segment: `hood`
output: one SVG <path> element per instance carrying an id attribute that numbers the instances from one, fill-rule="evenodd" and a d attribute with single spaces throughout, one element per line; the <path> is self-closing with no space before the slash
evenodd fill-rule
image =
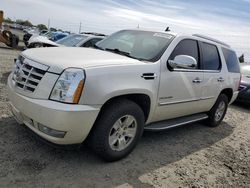
<path id="1" fill-rule="evenodd" d="M 58 46 L 58 44 L 48 39 L 47 37 L 43 36 L 38 36 L 31 38 L 29 41 L 29 45 L 32 43 L 38 43 L 49 44 L 53 46 Z"/>
<path id="2" fill-rule="evenodd" d="M 57 73 L 61 73 L 65 68 L 72 67 L 86 68 L 103 66 L 124 65 L 144 64 L 144 62 L 131 58 L 110 52 L 90 48 L 74 47 L 58 47 L 60 48 L 54 47 L 56 48 L 41 48 L 25 50 L 22 54 L 24 57 L 39 63 L 47 65 L 50 67 L 49 71 Z"/>

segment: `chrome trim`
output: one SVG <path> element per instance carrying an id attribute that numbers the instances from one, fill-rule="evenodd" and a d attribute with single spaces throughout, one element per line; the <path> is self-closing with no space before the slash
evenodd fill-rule
<path id="1" fill-rule="evenodd" d="M 175 69 L 172 71 L 183 72 L 194 72 L 209 73 L 220 73 L 220 71 L 218 70 L 208 70 L 194 69 Z"/>
<path id="2" fill-rule="evenodd" d="M 49 69 L 49 66 L 41 64 L 27 58 L 25 58 L 23 62 L 25 64 L 27 64 L 33 67 L 46 71 Z"/>
<path id="3" fill-rule="evenodd" d="M 16 89 L 31 93 L 33 93 L 39 84 L 49 67 L 32 61 L 24 58 L 22 57 L 19 58 L 19 59 L 15 61 L 15 66 L 12 72 L 12 80 L 13 84 Z"/>
<path id="4" fill-rule="evenodd" d="M 142 78 L 147 79 L 154 79 L 158 77 L 156 73 L 154 73 L 151 75 L 147 75 L 147 73 L 145 73 L 141 75 Z"/>
<path id="5" fill-rule="evenodd" d="M 199 100 L 206 100 L 211 99 L 216 97 L 212 96 L 209 96 L 211 97 L 203 97 Z"/>
<path id="6" fill-rule="evenodd" d="M 206 100 L 214 98 L 214 96 L 210 96 L 212 97 L 204 97 L 197 99 L 190 100 L 186 100 L 171 102 L 159 102 L 158 105 L 159 106 L 171 105 L 176 104 L 185 103 L 198 101 L 202 100 Z"/>
<path id="7" fill-rule="evenodd" d="M 170 105 L 184 103 L 192 102 L 201 100 L 199 99 L 194 99 L 192 100 L 184 100 L 180 101 L 168 102 L 161 102 L 158 104 L 159 106 Z"/>

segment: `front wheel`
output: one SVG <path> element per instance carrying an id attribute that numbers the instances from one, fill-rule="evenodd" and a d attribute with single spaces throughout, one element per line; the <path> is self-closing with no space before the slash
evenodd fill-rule
<path id="1" fill-rule="evenodd" d="M 90 138 L 91 146 L 94 151 L 106 161 L 115 161 L 120 159 L 128 155 L 135 147 L 141 137 L 143 132 L 144 122 L 144 114 L 140 107 L 135 103 L 133 101 L 122 99 L 113 102 L 109 105 L 101 112 L 100 116 L 95 124 L 95 126 L 91 133 Z"/>
<path id="2" fill-rule="evenodd" d="M 212 108 L 209 112 L 208 115 L 209 117 L 207 121 L 207 125 L 213 127 L 215 127 L 219 125 L 223 119 L 227 111 L 228 105 L 228 97 L 224 94 L 220 94 L 216 102 Z"/>

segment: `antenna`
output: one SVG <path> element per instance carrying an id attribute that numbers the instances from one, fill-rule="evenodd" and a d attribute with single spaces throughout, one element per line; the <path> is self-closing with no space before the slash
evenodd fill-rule
<path id="1" fill-rule="evenodd" d="M 168 26 L 165 30 L 165 32 L 167 32 L 171 31 Z"/>

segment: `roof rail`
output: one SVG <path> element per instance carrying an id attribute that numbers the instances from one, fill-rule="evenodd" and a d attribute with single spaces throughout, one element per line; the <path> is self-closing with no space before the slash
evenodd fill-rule
<path id="1" fill-rule="evenodd" d="M 198 34 L 193 34 L 193 36 L 194 36 L 205 39 L 212 41 L 225 46 L 229 47 L 231 46 L 219 40 L 213 38 Z"/>

